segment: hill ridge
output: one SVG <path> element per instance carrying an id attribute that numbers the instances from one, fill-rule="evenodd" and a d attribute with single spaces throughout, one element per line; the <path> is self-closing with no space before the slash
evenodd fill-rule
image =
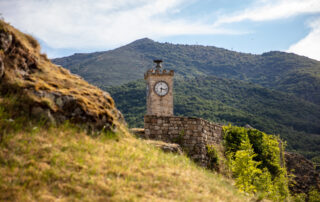
<path id="1" fill-rule="evenodd" d="M 224 78 L 233 78 L 239 80 L 255 83 L 267 87 L 294 94 L 299 97 L 320 105 L 320 94 L 318 93 L 320 89 L 320 62 L 303 56 L 279 51 L 272 51 L 258 55 L 247 53 L 241 53 L 213 46 L 191 45 L 184 45 L 156 42 L 147 38 L 143 38 L 116 49 L 103 52 L 60 58 L 53 59 L 54 63 L 64 66 L 73 72 L 80 75 L 88 81 L 99 86 L 111 86 L 118 85 L 141 78 L 145 71 L 153 66 L 152 60 L 156 58 L 161 58 L 164 62 L 164 68 L 175 70 L 177 78 L 184 78 L 208 75 L 213 75 Z M 294 80 L 294 83 L 290 82 Z"/>

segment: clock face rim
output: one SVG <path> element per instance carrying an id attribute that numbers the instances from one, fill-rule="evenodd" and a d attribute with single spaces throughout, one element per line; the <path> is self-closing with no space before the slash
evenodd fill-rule
<path id="1" fill-rule="evenodd" d="M 160 80 L 162 81 L 157 81 L 155 84 L 153 89 L 154 89 L 155 94 L 161 97 L 162 97 L 168 94 L 170 89 L 169 90 L 169 86 L 167 82 L 165 81 Z M 158 85 L 159 83 L 163 83 L 167 86 L 167 90 L 168 89 L 166 93 L 162 95 L 160 94 L 158 94 L 158 92 L 156 90 L 157 83 Z"/>

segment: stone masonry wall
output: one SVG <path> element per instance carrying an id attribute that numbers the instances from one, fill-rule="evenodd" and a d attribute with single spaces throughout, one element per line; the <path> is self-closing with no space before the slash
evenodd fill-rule
<path id="1" fill-rule="evenodd" d="M 192 159 L 201 165 L 207 167 L 209 162 L 206 146 L 213 144 L 219 144 L 222 139 L 222 126 L 199 118 L 183 117 L 171 116 L 167 116 L 145 115 L 144 120 L 145 138 L 150 139 L 160 140 L 166 142 L 179 144 L 188 155 Z"/>

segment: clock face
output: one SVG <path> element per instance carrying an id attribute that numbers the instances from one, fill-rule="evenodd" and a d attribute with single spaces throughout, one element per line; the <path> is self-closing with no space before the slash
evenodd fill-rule
<path id="1" fill-rule="evenodd" d="M 169 89 L 168 85 L 167 83 L 163 81 L 160 81 L 156 83 L 154 87 L 154 89 L 157 95 L 161 96 L 165 96 L 168 93 Z"/>

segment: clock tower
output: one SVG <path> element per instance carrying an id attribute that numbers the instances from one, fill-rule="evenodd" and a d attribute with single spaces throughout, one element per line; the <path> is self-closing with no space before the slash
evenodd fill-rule
<path id="1" fill-rule="evenodd" d="M 145 73 L 144 78 L 146 81 L 147 97 L 146 95 L 147 101 L 147 115 L 169 116 L 173 116 L 173 82 L 174 70 L 167 71 L 169 70 L 162 69 L 162 60 L 153 60 L 156 64 L 155 69 L 150 69 Z"/>

